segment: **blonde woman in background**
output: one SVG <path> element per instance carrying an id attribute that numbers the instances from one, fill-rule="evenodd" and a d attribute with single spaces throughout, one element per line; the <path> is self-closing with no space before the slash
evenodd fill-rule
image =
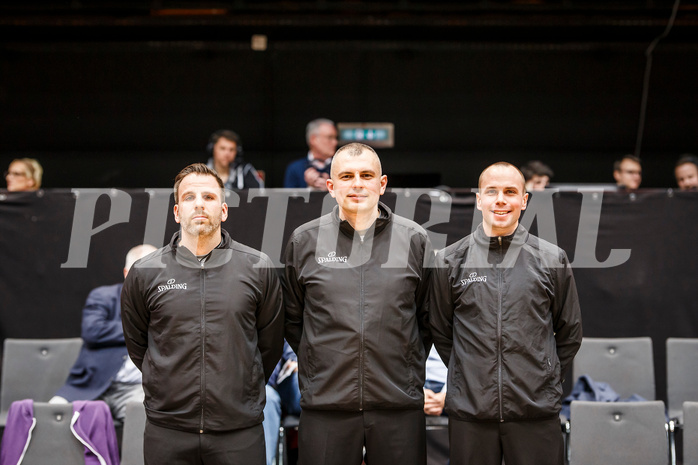
<path id="1" fill-rule="evenodd" d="M 10 164 L 8 169 L 5 173 L 5 179 L 7 183 L 7 190 L 11 192 L 30 191 L 35 191 L 39 189 L 41 185 L 43 170 L 40 164 L 37 160 L 29 158 L 14 159 Z"/>

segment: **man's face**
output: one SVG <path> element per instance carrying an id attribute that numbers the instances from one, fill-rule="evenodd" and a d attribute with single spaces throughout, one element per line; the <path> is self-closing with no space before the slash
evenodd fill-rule
<path id="1" fill-rule="evenodd" d="M 359 156 L 350 156 L 341 153 L 338 157 L 333 160 L 332 175 L 327 182 L 328 189 L 332 197 L 336 199 L 340 209 L 340 215 L 342 219 L 359 214 L 366 213 L 376 210 L 380 195 L 384 193 L 387 183 L 387 177 L 381 174 L 381 168 L 376 156 L 372 152 L 365 151 Z"/>
<path id="2" fill-rule="evenodd" d="M 533 175 L 529 181 L 525 185 L 527 191 L 542 191 L 548 186 L 550 177 L 546 175 Z"/>
<path id="3" fill-rule="evenodd" d="M 698 168 L 695 164 L 688 162 L 676 167 L 675 172 L 676 179 L 678 185 L 681 190 L 694 190 L 698 189 Z"/>
<path id="4" fill-rule="evenodd" d="M 310 136 L 309 147 L 315 157 L 321 160 L 325 160 L 333 156 L 336 151 L 338 143 L 338 136 L 336 128 L 330 124 L 321 124 L 318 128 L 316 133 Z"/>
<path id="5" fill-rule="evenodd" d="M 214 235 L 220 228 L 221 222 L 227 220 L 228 208 L 222 199 L 222 190 L 213 176 L 193 173 L 183 178 L 179 186 L 178 197 L 178 202 L 174 207 L 175 221 L 181 224 L 182 233 L 194 237 Z"/>
<path id="6" fill-rule="evenodd" d="M 229 166 L 235 160 L 237 153 L 237 146 L 236 142 L 220 137 L 213 147 L 213 152 L 214 164 L 222 166 Z"/>
<path id="7" fill-rule="evenodd" d="M 625 159 L 621 161 L 620 169 L 614 172 L 614 177 L 618 185 L 626 188 L 632 190 L 638 189 L 640 186 L 642 178 L 642 172 L 641 165 L 633 160 Z"/>
<path id="8" fill-rule="evenodd" d="M 35 183 L 24 163 L 16 161 L 10 164 L 5 178 L 7 183 L 7 190 L 11 192 L 26 191 L 30 191 L 35 190 Z"/>
<path id="9" fill-rule="evenodd" d="M 523 177 L 515 168 L 506 166 L 495 166 L 487 169 L 482 175 L 480 188 L 476 196 L 478 209 L 482 211 L 483 217 L 483 227 L 487 236 L 506 236 L 511 234 L 515 231 L 522 211 L 526 208 L 528 195 L 524 191 L 524 184 Z"/>

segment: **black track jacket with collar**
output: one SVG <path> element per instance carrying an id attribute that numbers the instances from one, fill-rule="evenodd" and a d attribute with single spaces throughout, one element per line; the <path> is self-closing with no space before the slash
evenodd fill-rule
<path id="1" fill-rule="evenodd" d="M 283 344 L 283 312 L 281 287 L 271 260 L 263 253 L 233 241 L 226 231 L 222 229 L 222 242 L 202 264 L 186 247 L 179 246 L 180 232 L 175 233 L 170 244 L 136 262 L 127 275 L 122 292 L 122 319 L 126 344 L 131 358 L 143 374 L 146 414 L 151 423 L 173 429 L 201 433 L 235 430 L 262 423 L 266 383 L 281 355 Z"/>
<path id="2" fill-rule="evenodd" d="M 513 235 L 504 237 L 487 237 L 481 224 L 475 232 L 439 252 L 433 269 L 430 293 L 430 319 L 435 345 L 448 370 L 448 390 L 444 407 L 449 415 L 464 421 L 506 421 L 550 418 L 559 414 L 562 394 L 562 376 L 570 366 L 582 340 L 581 314 L 574 278 L 565 252 L 558 247 L 532 235 L 520 224 Z"/>
<path id="3" fill-rule="evenodd" d="M 431 344 L 425 300 L 433 253 L 425 230 L 416 223 L 395 215 L 381 202 L 379 206 L 380 216 L 361 238 L 348 222 L 340 220 L 337 206 L 334 211 L 296 229 L 288 241 L 285 251 L 285 275 L 286 339 L 298 355 L 301 406 L 308 409 L 352 411 L 383 409 L 422 409 L 426 357 Z"/>

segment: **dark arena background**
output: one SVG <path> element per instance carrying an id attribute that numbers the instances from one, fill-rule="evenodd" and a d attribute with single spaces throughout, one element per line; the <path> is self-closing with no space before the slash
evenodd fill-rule
<path id="1" fill-rule="evenodd" d="M 384 201 L 425 226 L 442 247 L 469 233 L 477 217 L 472 191 L 483 168 L 501 159 L 519 165 L 538 158 L 554 169 L 553 191 L 534 195 L 523 222 L 564 248 L 573 262 L 582 306 L 585 336 L 604 337 L 652 336 L 658 399 L 667 400 L 664 343 L 667 337 L 698 337 L 697 268 L 698 193 L 677 191 L 673 165 L 682 153 L 698 153 L 698 0 L 566 0 L 378 1 L 322 0 L 289 2 L 232 0 L 219 2 L 46 0 L 2 3 L 0 15 L 0 164 L 5 170 L 13 158 L 37 157 L 45 171 L 42 189 L 35 193 L 0 193 L 0 338 L 79 337 L 81 307 L 90 288 L 120 281 L 125 251 L 144 240 L 161 247 L 175 230 L 170 191 L 175 174 L 189 163 L 206 160 L 205 146 L 212 131 L 227 127 L 241 134 L 245 158 L 265 173 L 268 191 L 232 193 L 231 218 L 223 225 L 237 240 L 265 251 L 276 261 L 293 228 L 321 214 L 325 195 L 280 191 L 286 164 L 306 154 L 305 124 L 321 116 L 339 122 L 393 122 L 394 147 L 378 149 L 391 188 Z M 642 188 L 633 194 L 613 191 L 613 162 L 626 154 L 639 154 L 643 164 Z"/>

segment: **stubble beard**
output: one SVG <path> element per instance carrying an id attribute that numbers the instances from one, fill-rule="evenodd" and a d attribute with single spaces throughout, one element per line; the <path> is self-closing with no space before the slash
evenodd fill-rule
<path id="1" fill-rule="evenodd" d="M 189 235 L 193 237 L 197 237 L 206 238 L 212 236 L 219 229 L 221 222 L 219 217 L 215 217 L 209 216 L 208 219 L 209 220 L 208 224 L 195 224 L 190 220 L 188 220 L 182 224 L 182 229 Z"/>

